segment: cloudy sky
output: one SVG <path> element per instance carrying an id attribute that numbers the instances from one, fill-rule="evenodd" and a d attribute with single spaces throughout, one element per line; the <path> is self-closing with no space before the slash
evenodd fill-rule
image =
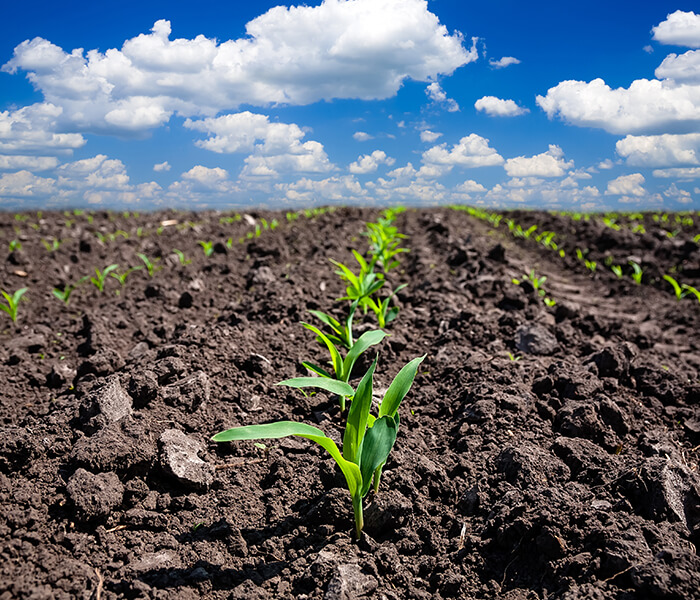
<path id="1" fill-rule="evenodd" d="M 167 206 L 233 208 L 264 204 L 276 207 L 356 203 L 426 205 L 450 203 L 586 210 L 700 209 L 700 13 L 695 2 L 589 0 L 584 2 L 500 0 L 478 3 L 450 0 L 311 0 L 305 5 L 281 5 L 271 1 L 182 3 L 125 0 L 119 4 L 80 1 L 13 3 L 3 9 L 0 37 L 0 209 L 74 206 L 143 209 Z"/>

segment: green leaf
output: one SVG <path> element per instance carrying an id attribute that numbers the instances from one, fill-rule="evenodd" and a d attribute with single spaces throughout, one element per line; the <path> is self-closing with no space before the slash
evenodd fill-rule
<path id="1" fill-rule="evenodd" d="M 373 427 L 367 430 L 362 447 L 360 465 L 362 480 L 361 496 L 363 497 L 368 493 L 373 474 L 385 464 L 395 442 L 397 434 L 397 424 L 391 416 L 385 416 L 376 420 Z"/>
<path id="2" fill-rule="evenodd" d="M 349 351 L 342 365 L 342 381 L 348 381 L 353 367 L 360 355 L 370 347 L 381 342 L 387 334 L 383 331 L 379 330 L 372 330 L 366 332 L 357 340 Z"/>
<path id="3" fill-rule="evenodd" d="M 326 345 L 330 353 L 335 374 L 338 379 L 342 379 L 342 359 L 338 351 L 331 340 L 322 332 L 316 327 L 308 323 L 302 322 L 303 326 L 317 335 Z"/>
<path id="4" fill-rule="evenodd" d="M 331 316 L 327 314 L 317 310 L 308 310 L 309 313 L 316 317 L 322 322 L 332 328 L 336 333 L 340 331 L 340 323 L 335 319 Z"/>
<path id="5" fill-rule="evenodd" d="M 211 439 L 216 442 L 222 442 L 265 439 L 276 439 L 291 436 L 298 436 L 315 442 L 328 451 L 340 468 L 344 475 L 351 495 L 356 497 L 362 486 L 362 477 L 358 466 L 344 459 L 334 441 L 326 436 L 322 430 L 308 424 L 288 421 L 283 421 L 274 423 L 239 427 L 226 430 L 215 435 Z"/>
<path id="6" fill-rule="evenodd" d="M 322 377 L 334 380 L 336 378 L 327 371 L 321 367 L 312 363 L 307 362 L 302 360 L 302 365 L 306 368 L 315 373 L 316 373 Z"/>
<path id="7" fill-rule="evenodd" d="M 390 385 L 380 405 L 379 412 L 379 418 L 387 415 L 393 417 L 396 415 L 401 402 L 411 388 L 419 366 L 427 355 L 422 356 L 414 359 L 404 366 L 396 376 Z"/>
<path id="8" fill-rule="evenodd" d="M 346 427 L 343 438 L 343 455 L 347 460 L 359 464 L 359 454 L 367 427 L 368 416 L 370 412 L 372 402 L 373 380 L 373 376 L 377 363 L 376 357 L 374 361 L 359 383 L 351 404 L 347 419 Z"/>
<path id="9" fill-rule="evenodd" d="M 299 389 L 309 387 L 318 388 L 342 396 L 352 396 L 354 392 L 353 388 L 348 384 L 339 380 L 322 377 L 298 377 L 279 382 L 275 385 L 282 385 Z"/>

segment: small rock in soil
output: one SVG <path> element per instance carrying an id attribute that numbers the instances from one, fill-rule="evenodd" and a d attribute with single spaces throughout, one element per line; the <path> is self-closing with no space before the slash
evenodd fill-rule
<path id="1" fill-rule="evenodd" d="M 204 450 L 204 444 L 176 429 L 168 429 L 160 436 L 161 452 L 161 465 L 166 473 L 173 476 L 183 485 L 198 489 L 206 489 L 212 484 L 214 469 L 212 465 L 199 458 L 198 454 Z"/>
<path id="2" fill-rule="evenodd" d="M 354 600 L 361 597 L 370 595 L 378 588 L 377 580 L 372 576 L 362 573 L 359 565 L 352 563 L 346 563 L 336 567 L 334 575 L 329 583 L 325 596 L 325 600 Z"/>
<path id="3" fill-rule="evenodd" d="M 133 400 L 134 406 L 139 409 L 148 406 L 158 395 L 159 387 L 157 377 L 154 372 L 148 370 L 144 371 L 139 370 L 132 373 L 128 385 L 128 391 Z"/>
<path id="4" fill-rule="evenodd" d="M 106 347 L 101 349 L 78 365 L 77 374 L 79 378 L 87 374 L 94 374 L 98 376 L 105 376 L 120 370 L 125 366 L 125 361 L 117 351 L 112 348 Z"/>
<path id="5" fill-rule="evenodd" d="M 621 344 L 614 346 L 605 348 L 591 356 L 588 360 L 596 365 L 599 377 L 614 377 L 623 382 L 627 381 L 629 377 L 630 362 L 634 357 L 634 352 L 630 344 Z"/>
<path id="6" fill-rule="evenodd" d="M 167 356 L 157 361 L 153 367 L 153 371 L 158 379 L 158 383 L 162 385 L 171 383 L 177 379 L 182 378 L 187 370 L 185 363 L 181 358 L 174 356 Z"/>
<path id="7" fill-rule="evenodd" d="M 555 481 L 567 480 L 570 476 L 570 470 L 561 460 L 534 444 L 526 442 L 518 446 L 511 446 L 506 448 L 499 454 L 497 466 L 499 471 L 505 474 L 507 480 L 519 484 L 522 489 L 527 489 L 534 486 L 546 486 Z"/>
<path id="8" fill-rule="evenodd" d="M 128 420 L 124 420 L 108 426 L 89 437 L 79 439 L 76 443 L 71 454 L 71 458 L 75 465 L 87 468 L 93 471 L 114 471 L 122 475 L 146 473 L 155 459 L 156 453 L 155 443 L 147 431 L 140 425 Z"/>
<path id="9" fill-rule="evenodd" d="M 62 387 L 68 383 L 73 381 L 77 374 L 77 371 L 64 362 L 61 362 L 52 366 L 51 370 L 47 376 L 46 381 L 47 386 L 54 389 Z"/>
<path id="10" fill-rule="evenodd" d="M 572 475 L 580 480 L 596 484 L 602 483 L 605 479 L 610 480 L 614 479 L 613 462 L 613 457 L 607 453 L 599 446 L 585 439 L 577 438 L 558 437 L 554 441 L 552 448 L 553 452 L 571 469 Z"/>
<path id="11" fill-rule="evenodd" d="M 203 371 L 198 371 L 181 380 L 167 386 L 162 389 L 162 396 L 166 403 L 184 408 L 188 412 L 192 412 L 203 406 L 210 398 L 210 394 L 211 386 L 209 378 Z"/>
<path id="12" fill-rule="evenodd" d="M 104 521 L 114 508 L 120 505 L 123 498 L 124 488 L 116 474 L 112 472 L 95 475 L 83 469 L 78 469 L 69 479 L 67 485 L 67 492 L 76 509 L 76 517 L 83 522 L 96 521 Z"/>
<path id="13" fill-rule="evenodd" d="M 556 352 L 559 346 L 555 336 L 549 330 L 542 326 L 535 324 L 526 324 L 517 329 L 516 335 L 516 347 L 519 351 L 535 355 L 550 355 Z"/>
<path id="14" fill-rule="evenodd" d="M 364 509 L 364 521 L 366 531 L 376 537 L 392 532 L 405 525 L 412 512 L 412 505 L 410 501 L 398 491 L 389 489 L 382 489 L 380 494 L 374 497 L 372 503 Z"/>
<path id="15" fill-rule="evenodd" d="M 132 411 L 132 399 L 122 387 L 118 376 L 114 374 L 107 378 L 101 387 L 88 393 L 80 408 L 80 415 L 81 419 L 88 429 L 97 430 L 131 415 Z"/>

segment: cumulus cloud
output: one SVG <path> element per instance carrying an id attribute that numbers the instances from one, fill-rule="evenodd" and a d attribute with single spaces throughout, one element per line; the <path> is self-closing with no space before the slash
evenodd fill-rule
<path id="1" fill-rule="evenodd" d="M 626 159 L 629 165 L 653 167 L 672 167 L 680 165 L 700 165 L 700 133 L 677 135 L 667 134 L 652 136 L 627 136 L 616 143 L 616 149 L 618 154 Z"/>
<path id="2" fill-rule="evenodd" d="M 426 93 L 433 102 L 444 106 L 448 112 L 456 112 L 460 110 L 457 102 L 453 99 L 448 97 L 445 91 L 443 90 L 438 82 L 431 82 L 426 89 Z"/>
<path id="3" fill-rule="evenodd" d="M 163 163 L 159 163 L 154 165 L 153 170 L 157 172 L 166 172 L 171 170 L 171 166 L 168 161 L 164 161 Z"/>
<path id="4" fill-rule="evenodd" d="M 573 167 L 573 161 L 564 161 L 564 151 L 557 145 L 549 145 L 548 151 L 531 157 L 520 156 L 506 160 L 505 165 L 505 169 L 508 175 L 512 177 L 561 177 L 565 174 L 567 170 Z"/>
<path id="5" fill-rule="evenodd" d="M 652 172 L 653 176 L 659 178 L 672 178 L 682 180 L 688 180 L 700 178 L 700 167 L 686 167 L 684 168 L 677 168 L 657 169 Z"/>
<path id="6" fill-rule="evenodd" d="M 619 177 L 608 182 L 607 188 L 605 194 L 608 195 L 615 195 L 639 197 L 644 196 L 647 194 L 646 190 L 641 185 L 645 183 L 645 179 L 643 175 L 639 173 L 632 173 L 634 174 L 624 175 Z"/>
<path id="7" fill-rule="evenodd" d="M 54 189 L 55 179 L 39 177 L 27 170 L 21 170 L 17 172 L 4 174 L 0 178 L 0 197 L 5 198 L 27 198 L 42 197 L 51 193 Z"/>
<path id="8" fill-rule="evenodd" d="M 688 204 L 692 202 L 692 198 L 691 193 L 686 190 L 677 187 L 676 183 L 672 183 L 663 193 L 663 197 L 664 196 L 677 202 L 684 204 Z"/>
<path id="9" fill-rule="evenodd" d="M 388 157 L 384 151 L 380 150 L 376 150 L 370 154 L 361 156 L 354 162 L 349 165 L 349 171 L 354 174 L 365 174 L 373 172 L 378 169 L 379 165 L 384 164 L 390 166 L 394 164 L 395 159 Z"/>
<path id="10" fill-rule="evenodd" d="M 514 178 L 502 184 L 496 184 L 485 194 L 484 199 L 486 203 L 496 206 L 504 206 L 535 205 L 539 208 L 543 207 L 556 208 L 579 206 L 588 209 L 599 208 L 600 191 L 594 186 L 588 186 L 580 187 L 574 178 L 546 180 L 535 177 L 523 177 L 521 178 Z"/>
<path id="11" fill-rule="evenodd" d="M 0 112 L 0 152 L 29 152 L 33 151 L 48 152 L 69 152 L 84 145 L 86 141 L 82 135 L 74 133 L 56 133 L 57 121 L 63 112 L 62 108 L 49 103 L 37 103 L 17 110 Z"/>
<path id="12" fill-rule="evenodd" d="M 456 186 L 455 190 L 459 192 L 470 193 L 481 193 L 487 191 L 485 187 L 477 182 L 473 180 L 467 180 L 462 183 Z"/>
<path id="13" fill-rule="evenodd" d="M 213 168 L 209 168 L 201 165 L 197 165 L 182 174 L 183 179 L 195 182 L 207 188 L 215 188 L 228 179 L 228 173 L 225 169 L 217 167 Z"/>
<path id="14" fill-rule="evenodd" d="M 11 74 L 21 69 L 49 103 L 62 108 L 61 123 L 85 130 L 112 133 L 139 132 L 165 123 L 175 113 L 185 117 L 208 116 L 246 104 L 261 106 L 276 104 L 302 105 L 335 98 L 381 99 L 395 95 L 405 80 L 430 81 L 477 59 L 475 51 L 464 48 L 461 33 L 450 34 L 423 0 L 326 0 L 318 6 L 275 7 L 246 24 L 246 37 L 221 42 L 199 35 L 192 39 L 171 39 L 171 24 L 165 20 L 157 21 L 150 32 L 125 41 L 122 48 L 104 51 L 77 49 L 67 52 L 44 38 L 29 39 L 16 46 L 13 57 L 2 69 Z"/>
<path id="15" fill-rule="evenodd" d="M 475 101 L 475 107 L 478 111 L 482 111 L 491 116 L 509 117 L 522 115 L 528 113 L 529 109 L 517 105 L 516 102 L 510 99 L 502 99 L 492 96 L 485 96 Z"/>
<path id="16" fill-rule="evenodd" d="M 0 155 L 0 170 L 17 170 L 30 169 L 34 171 L 42 171 L 55 168 L 58 164 L 58 160 L 56 157 L 17 155 Z"/>
<path id="17" fill-rule="evenodd" d="M 653 35 L 653 39 L 663 44 L 682 46 L 694 48 L 700 47 L 700 15 L 694 13 L 678 10 L 673 13 L 668 14 L 666 20 L 652 28 Z"/>
<path id="18" fill-rule="evenodd" d="M 420 138 L 422 142 L 426 142 L 431 143 L 440 138 L 443 134 L 426 129 L 420 132 Z"/>
<path id="19" fill-rule="evenodd" d="M 519 59 L 509 56 L 505 56 L 499 59 L 489 59 L 489 65 L 493 68 L 499 69 L 507 67 L 511 65 L 516 65 L 522 63 Z"/>
<path id="20" fill-rule="evenodd" d="M 367 141 L 373 139 L 375 137 L 363 131 L 358 131 L 353 134 L 353 138 L 357 141 Z"/>
<path id="21" fill-rule="evenodd" d="M 423 163 L 437 165 L 470 167 L 494 166 L 503 164 L 504 160 L 497 151 L 489 146 L 489 140 L 476 134 L 471 134 L 464 137 L 449 150 L 445 143 L 431 148 L 422 154 Z"/>
<path id="22" fill-rule="evenodd" d="M 218 153 L 232 153 L 241 152 L 252 153 L 246 159 L 245 176 L 275 176 L 281 171 L 326 172 L 333 168 L 321 143 L 311 140 L 303 142 L 305 134 L 297 124 L 271 123 L 268 116 L 245 111 L 243 112 L 199 120 L 185 120 L 185 127 L 207 133 L 211 137 L 196 142 L 197 146 Z"/>
<path id="23" fill-rule="evenodd" d="M 686 133 L 696 132 L 700 123 L 700 52 L 690 51 L 681 55 L 669 54 L 655 71 L 656 79 L 636 79 L 627 87 L 612 89 L 600 78 L 587 82 L 570 80 L 562 82 L 548 90 L 546 96 L 537 96 L 537 102 L 550 118 L 559 117 L 572 124 L 603 129 L 611 133 L 623 134 Z M 700 15 L 677 11 L 653 29 L 655 39 L 662 42 L 700 47 Z"/>
<path id="24" fill-rule="evenodd" d="M 288 202 L 300 205 L 309 206 L 315 204 L 324 203 L 366 202 L 367 192 L 353 175 L 347 176 L 335 176 L 320 180 L 314 180 L 307 178 L 303 178 L 295 182 L 275 184 L 275 188 L 278 193 L 282 193 Z"/>

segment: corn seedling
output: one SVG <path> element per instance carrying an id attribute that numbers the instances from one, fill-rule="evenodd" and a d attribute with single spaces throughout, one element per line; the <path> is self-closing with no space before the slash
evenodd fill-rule
<path id="1" fill-rule="evenodd" d="M 366 223 L 366 230 L 362 233 L 369 238 L 370 269 L 377 265 L 386 273 L 400 265 L 399 261 L 395 258 L 398 254 L 408 252 L 406 248 L 400 248 L 399 245 L 406 236 L 398 233 L 397 228 L 391 225 L 376 223 Z"/>
<path id="2" fill-rule="evenodd" d="M 113 271 L 118 268 L 118 264 L 113 264 L 106 267 L 101 271 L 95 267 L 96 276 L 90 278 L 90 280 L 93 284 L 100 292 L 104 292 L 104 287 L 107 276 Z"/>
<path id="3" fill-rule="evenodd" d="M 391 383 L 381 402 L 377 416 L 371 414 L 373 390 L 373 378 L 377 362 L 375 360 L 354 391 L 348 386 L 352 399 L 342 443 L 342 454 L 334 441 L 319 428 L 300 422 L 283 421 L 269 424 L 236 427 L 217 434 L 211 439 L 216 442 L 224 442 L 248 440 L 277 439 L 292 436 L 302 437 L 317 443 L 327 451 L 336 462 L 344 476 L 352 499 L 356 536 L 360 540 L 364 523 L 362 502 L 373 483 L 376 494 L 380 482 L 382 470 L 395 443 L 399 424 L 398 410 L 401 402 L 412 386 L 418 367 L 425 356 L 413 360 L 403 367 Z M 299 388 L 306 387 L 306 383 L 297 379 L 285 380 L 279 384 Z"/>
<path id="4" fill-rule="evenodd" d="M 67 306 L 69 303 L 70 298 L 74 290 L 78 288 L 79 286 L 90 278 L 90 276 L 84 276 L 74 283 L 65 285 L 63 289 L 55 288 L 51 291 L 53 295 L 60 300 Z"/>
<path id="5" fill-rule="evenodd" d="M 682 289 L 684 290 L 684 294 L 687 295 L 692 294 L 695 296 L 699 303 L 700 303 L 700 290 L 686 284 L 682 284 Z"/>
<path id="6" fill-rule="evenodd" d="M 354 365 L 362 353 L 372 346 L 379 344 L 387 334 L 380 330 L 370 330 L 361 335 L 353 344 L 344 359 L 330 338 L 314 325 L 302 322 L 304 327 L 316 334 L 318 340 L 326 346 L 330 354 L 330 360 L 333 370 L 332 374 L 318 365 L 304 361 L 302 361 L 303 366 L 320 376 L 320 378 L 348 383 Z M 341 411 L 345 411 L 345 396 L 340 394 L 340 405 Z"/>
<path id="7" fill-rule="evenodd" d="M 127 277 L 133 272 L 141 269 L 144 267 L 139 265 L 140 266 L 134 266 L 129 268 L 122 273 L 110 272 L 110 276 L 118 280 L 121 286 L 124 287 L 126 282 Z"/>
<path id="8" fill-rule="evenodd" d="M 202 247 L 204 254 L 206 257 L 210 257 L 213 253 L 213 242 L 211 241 L 199 241 L 198 244 Z"/>
<path id="9" fill-rule="evenodd" d="M 399 306 L 392 306 L 390 309 L 390 301 L 398 292 L 407 286 L 407 284 L 402 284 L 392 291 L 391 294 L 381 301 L 376 300 L 370 297 L 366 298 L 366 302 L 369 307 L 374 313 L 377 318 L 379 327 L 383 328 L 397 317 L 399 310 Z"/>
<path id="10" fill-rule="evenodd" d="M 178 249 L 173 249 L 173 253 L 176 254 L 181 265 L 186 265 L 191 263 L 192 261 L 188 259 L 186 259 L 184 252 Z"/>
<path id="11" fill-rule="evenodd" d="M 592 272 L 590 273 L 595 273 L 595 272 L 597 268 L 597 262 L 595 261 L 591 261 L 587 259 L 584 259 L 584 263 L 586 268 Z"/>
<path id="12" fill-rule="evenodd" d="M 632 266 L 633 270 L 631 277 L 637 285 L 641 284 L 643 276 L 643 269 L 639 264 L 634 261 L 630 260 L 629 263 Z"/>
<path id="13" fill-rule="evenodd" d="M 616 275 L 618 279 L 622 277 L 623 273 L 622 265 L 618 265 L 614 264 L 610 266 L 611 271 Z"/>
<path id="14" fill-rule="evenodd" d="M 326 334 L 327 338 L 338 348 L 342 348 L 351 349 L 354 344 L 352 325 L 355 312 L 359 302 L 355 301 L 351 304 L 349 312 L 343 323 L 326 313 L 316 310 L 309 310 L 309 312 L 332 330 L 333 334 Z"/>
<path id="15" fill-rule="evenodd" d="M 44 239 L 41 240 L 45 248 L 49 252 L 55 252 L 59 248 L 61 244 L 61 240 L 52 237 L 51 241 Z"/>
<path id="16" fill-rule="evenodd" d="M 22 297 L 29 289 L 25 287 L 17 290 L 11 295 L 3 290 L 0 291 L 5 300 L 5 304 L 0 304 L 0 309 L 7 313 L 13 322 L 16 322 L 17 318 L 18 308 L 19 303 Z"/>
<path id="17" fill-rule="evenodd" d="M 363 307 L 365 314 L 368 306 L 367 298 L 379 290 L 384 284 L 384 280 L 379 279 L 377 274 L 373 271 L 363 256 L 353 249 L 352 252 L 360 266 L 360 272 L 356 275 L 352 272 L 350 268 L 343 264 L 332 259 L 331 262 L 341 270 L 335 271 L 342 279 L 348 283 L 346 290 L 346 295 L 338 300 L 348 300 L 353 301 L 357 300 L 359 306 Z"/>
<path id="18" fill-rule="evenodd" d="M 136 254 L 142 261 L 148 273 L 149 277 L 153 277 L 154 273 L 162 268 L 155 265 L 161 258 L 156 258 L 153 262 L 145 255 L 141 253 Z"/>
<path id="19" fill-rule="evenodd" d="M 14 239 L 9 242 L 9 252 L 13 252 L 18 251 L 22 249 L 22 245 L 20 241 L 18 239 Z"/>

